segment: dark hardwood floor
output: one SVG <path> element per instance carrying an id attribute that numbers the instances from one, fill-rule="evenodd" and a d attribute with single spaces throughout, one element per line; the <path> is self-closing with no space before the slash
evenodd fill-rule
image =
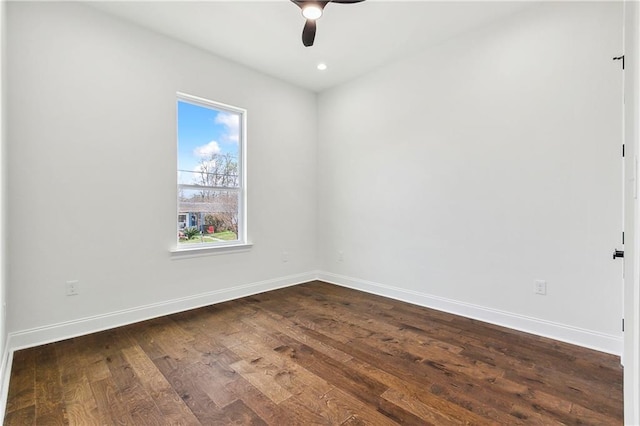
<path id="1" fill-rule="evenodd" d="M 279 425 L 506 424 L 583 424 L 614 425 L 623 423 L 622 370 L 617 357 L 539 337 L 323 283 L 314 282 L 14 353 L 5 425 L 221 425 L 260 424 Z"/>

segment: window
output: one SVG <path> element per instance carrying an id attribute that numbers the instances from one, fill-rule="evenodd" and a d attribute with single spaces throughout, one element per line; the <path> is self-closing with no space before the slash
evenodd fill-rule
<path id="1" fill-rule="evenodd" d="M 177 128 L 178 150 L 177 180 L 178 186 L 177 237 L 178 249 L 226 246 L 246 243 L 245 202 L 245 170 L 244 163 L 246 111 L 241 109 L 184 94 L 178 94 L 177 111 Z"/>

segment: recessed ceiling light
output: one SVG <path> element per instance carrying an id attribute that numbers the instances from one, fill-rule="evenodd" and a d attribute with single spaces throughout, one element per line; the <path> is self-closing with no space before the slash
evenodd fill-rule
<path id="1" fill-rule="evenodd" d="M 317 69 L 321 71 L 323 71 L 327 69 L 327 65 L 324 63 L 320 63 L 317 65 Z"/>

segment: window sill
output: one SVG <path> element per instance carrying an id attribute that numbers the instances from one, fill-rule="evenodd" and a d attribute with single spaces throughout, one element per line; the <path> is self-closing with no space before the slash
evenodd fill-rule
<path id="1" fill-rule="evenodd" d="M 239 244 L 234 244 L 214 246 L 204 246 L 184 248 L 172 248 L 170 251 L 171 259 L 175 260 L 199 257 L 215 255 L 249 252 L 253 245 L 252 243 L 237 243 Z"/>

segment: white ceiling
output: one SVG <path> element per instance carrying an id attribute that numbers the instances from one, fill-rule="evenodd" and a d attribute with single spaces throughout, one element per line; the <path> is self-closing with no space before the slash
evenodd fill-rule
<path id="1" fill-rule="evenodd" d="M 469 1 L 418 1 L 370 0 L 356 4 L 328 4 L 324 15 L 317 23 L 318 29 L 314 46 L 305 48 L 300 40 L 304 21 L 298 7 L 288 0 L 234 1 L 184 1 L 105 1 L 89 2 L 91 6 L 202 49 L 302 87 L 315 91 L 320 91 L 347 81 L 383 65 L 469 30 L 487 24 L 532 4 L 521 1 Z M 328 69 L 322 72 L 315 69 L 319 62 L 327 63 Z"/>

